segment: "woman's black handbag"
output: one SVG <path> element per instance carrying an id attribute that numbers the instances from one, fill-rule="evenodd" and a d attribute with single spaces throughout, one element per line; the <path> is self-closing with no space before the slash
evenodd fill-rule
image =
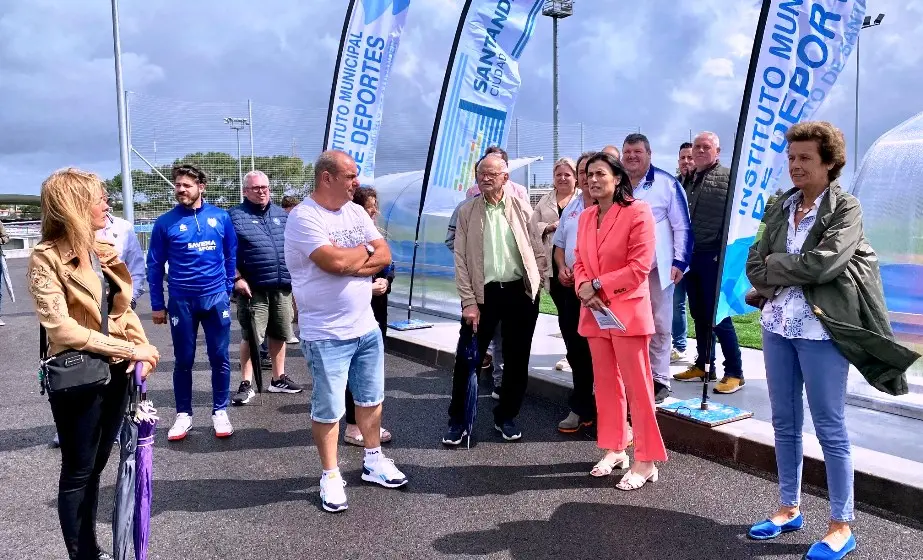
<path id="1" fill-rule="evenodd" d="M 40 378 L 43 395 L 46 391 L 50 394 L 65 393 L 107 385 L 110 380 L 110 364 L 108 357 L 93 352 L 68 349 L 48 357 L 47 352 L 48 345 L 46 329 L 40 325 Z M 100 309 L 101 313 L 101 332 L 108 337 L 108 314 L 109 308 L 107 283 L 95 254 L 91 254 L 93 267 L 100 279 L 102 288 Z"/>

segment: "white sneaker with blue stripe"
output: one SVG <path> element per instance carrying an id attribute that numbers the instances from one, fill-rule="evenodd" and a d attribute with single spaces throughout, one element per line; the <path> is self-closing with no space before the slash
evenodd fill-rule
<path id="1" fill-rule="evenodd" d="M 345 511 L 348 507 L 346 495 L 344 488 L 346 483 L 337 472 L 331 474 L 322 476 L 320 482 L 320 495 L 322 503 L 322 508 L 326 511 L 334 513 Z"/>
<path id="2" fill-rule="evenodd" d="M 371 463 L 364 462 L 363 467 L 362 480 L 375 483 L 388 488 L 397 488 L 403 486 L 408 483 L 408 479 L 400 470 L 395 467 L 393 460 L 379 456 L 378 460 Z"/>

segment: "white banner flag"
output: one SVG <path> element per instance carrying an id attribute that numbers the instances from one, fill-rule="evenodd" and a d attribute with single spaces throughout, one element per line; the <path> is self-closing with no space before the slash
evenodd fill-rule
<path id="1" fill-rule="evenodd" d="M 345 151 L 353 157 L 360 169 L 359 178 L 362 184 L 371 184 L 374 179 L 375 155 L 382 116 L 384 95 L 391 67 L 396 54 L 411 0 L 351 0 L 347 13 L 330 101 L 324 148 Z"/>
<path id="2" fill-rule="evenodd" d="M 732 167 L 733 201 L 728 218 L 728 234 L 715 323 L 726 317 L 754 311 L 743 302 L 750 285 L 745 273 L 745 265 L 749 249 L 754 241 L 769 197 L 776 192 L 780 176 L 787 168 L 785 132 L 793 125 L 811 118 L 836 82 L 856 44 L 865 12 L 865 0 L 766 0 L 763 4 L 750 71 Z"/>
<path id="3" fill-rule="evenodd" d="M 437 117 L 437 132 L 430 150 L 430 160 L 427 167 L 428 179 L 424 185 L 425 207 L 444 198 L 463 199 L 465 190 L 472 184 L 474 165 L 490 145 L 505 146 L 509 130 L 509 117 L 515 105 L 520 85 L 518 61 L 533 33 L 536 19 L 543 5 L 542 0 L 468 0 L 458 39 Z M 447 201 L 436 203 L 444 207 Z"/>

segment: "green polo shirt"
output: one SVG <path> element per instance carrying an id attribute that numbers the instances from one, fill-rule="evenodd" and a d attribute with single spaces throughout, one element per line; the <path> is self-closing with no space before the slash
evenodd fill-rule
<path id="1" fill-rule="evenodd" d="M 505 215 L 505 200 L 501 199 L 497 204 L 491 204 L 485 198 L 486 208 L 486 221 L 484 235 L 484 275 L 485 283 L 496 282 L 510 282 L 524 277 L 524 265 L 513 234 Z"/>

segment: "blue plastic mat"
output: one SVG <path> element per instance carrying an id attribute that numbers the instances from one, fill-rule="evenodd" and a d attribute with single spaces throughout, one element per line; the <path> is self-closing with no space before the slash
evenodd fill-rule
<path id="1" fill-rule="evenodd" d="M 417 319 L 389 322 L 387 327 L 400 331 L 420 329 L 433 327 L 433 324 Z"/>
<path id="2" fill-rule="evenodd" d="M 735 407 L 719 403 L 709 399 L 707 410 L 701 410 L 701 398 L 694 398 L 663 405 L 659 405 L 658 410 L 663 413 L 688 420 L 696 423 L 712 427 L 752 417 L 754 413 Z"/>

